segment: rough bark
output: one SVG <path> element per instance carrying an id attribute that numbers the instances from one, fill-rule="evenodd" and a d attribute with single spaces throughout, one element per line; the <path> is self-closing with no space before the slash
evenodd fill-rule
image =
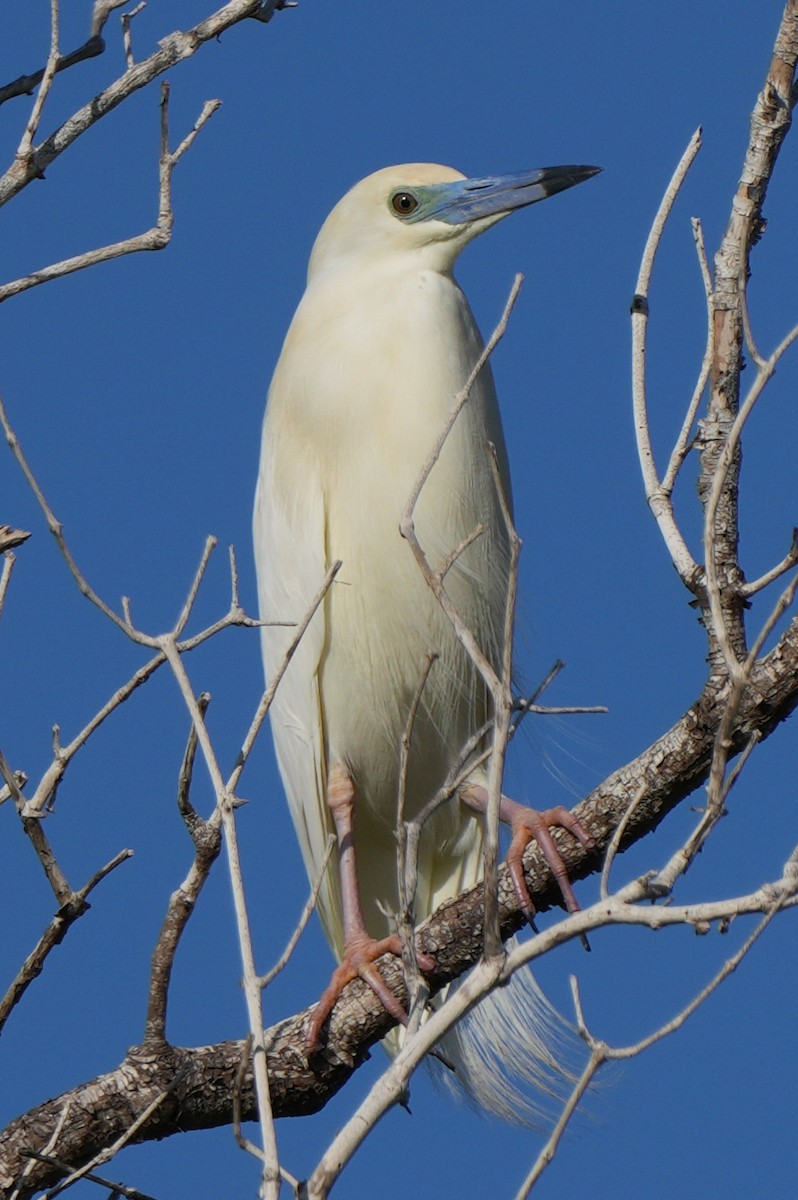
<path id="1" fill-rule="evenodd" d="M 787 4 L 767 75 L 752 112 L 749 143 L 739 184 L 733 200 L 728 224 L 715 259 L 713 299 L 714 347 L 711 391 L 707 416 L 700 421 L 696 442 L 701 454 L 701 471 L 698 483 L 699 498 L 705 508 L 731 428 L 739 408 L 741 372 L 743 368 L 744 336 L 742 308 L 749 272 L 750 253 L 765 228 L 762 212 L 768 186 L 778 154 L 790 127 L 795 99 L 792 88 L 798 50 L 798 18 L 794 4 Z M 743 587 L 744 579 L 738 555 L 739 521 L 739 478 L 743 457 L 739 446 L 728 469 L 714 524 L 712 546 L 719 583 L 724 622 L 731 647 L 740 662 L 746 657 Z M 703 620 L 708 636 L 711 674 L 723 677 L 726 667 L 710 611 L 702 605 Z"/>
<path id="2" fill-rule="evenodd" d="M 232 1119 L 232 1098 L 244 1044 L 234 1041 L 198 1048 L 180 1048 L 158 1043 L 132 1049 L 118 1067 L 20 1116 L 0 1134 L 0 1196 L 7 1196 L 30 1160 L 25 1151 L 45 1152 L 77 1167 L 124 1134 L 154 1100 L 168 1092 L 157 1110 L 133 1141 L 160 1139 L 182 1131 L 229 1124 Z M 584 878 L 597 870 L 612 833 L 643 784 L 646 788 L 623 837 L 625 846 L 650 833 L 677 804 L 706 780 L 718 727 L 724 712 L 724 694 L 709 684 L 685 714 L 643 753 L 609 777 L 577 807 L 577 814 L 597 841 L 597 850 L 588 854 L 565 833 L 556 834 L 564 858 L 573 878 Z M 369 1050 L 393 1024 L 369 988 L 358 979 L 348 986 L 332 1014 L 324 1047 L 309 1063 L 303 1049 L 303 1032 L 309 1009 L 291 1017 L 268 1030 L 269 1070 L 275 1116 L 300 1116 L 321 1109 L 369 1054 Z M 798 620 L 794 620 L 772 652 L 756 667 L 733 729 L 734 751 L 739 751 L 754 732 L 765 739 L 798 705 Z M 482 952 L 483 897 L 479 886 L 440 908 L 419 932 L 419 946 L 436 957 L 437 969 L 430 981 L 435 990 L 473 966 Z M 556 905 L 559 899 L 555 884 L 533 846 L 524 859 L 530 891 L 540 911 Z M 500 878 L 501 933 L 508 938 L 524 921 L 505 869 Z M 17 1196 L 22 1200 L 54 1182 L 64 1174 L 56 1165 L 35 1162 Z M 386 980 L 401 998 L 404 992 L 401 964 L 389 957 L 380 963 Z M 244 1119 L 255 1116 L 251 1076 L 247 1071 L 240 1094 Z M 67 1115 L 56 1145 L 47 1147 L 67 1107 Z"/>

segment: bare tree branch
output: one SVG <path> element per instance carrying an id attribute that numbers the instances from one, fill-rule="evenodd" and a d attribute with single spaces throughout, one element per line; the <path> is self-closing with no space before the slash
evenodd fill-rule
<path id="1" fill-rule="evenodd" d="M 591 1034 L 585 1021 L 576 977 L 571 976 L 571 985 L 579 1032 L 590 1051 L 590 1056 L 566 1103 L 552 1132 L 539 1153 L 533 1166 L 516 1195 L 515 1200 L 527 1200 L 535 1184 L 554 1157 L 565 1129 L 591 1083 L 606 1062 L 624 1060 L 638 1056 L 657 1042 L 677 1031 L 698 1010 L 729 975 L 734 972 L 781 908 L 786 898 L 782 892 L 774 901 L 754 930 L 735 953 L 730 956 L 714 976 L 677 1015 L 646 1037 L 631 1046 L 613 1047 Z"/>
<path id="2" fill-rule="evenodd" d="M 41 116 L 57 70 L 60 58 L 59 45 L 59 33 L 60 9 L 59 0 L 50 0 L 51 20 L 51 38 L 47 62 L 41 76 L 38 92 L 16 155 L 16 162 L 24 162 L 30 158 L 33 139 L 37 131 Z"/>
<path id="3" fill-rule="evenodd" d="M 88 896 L 100 882 L 118 866 L 132 856 L 134 851 L 127 849 L 120 852 L 108 863 L 93 875 L 90 880 L 75 892 L 70 892 L 26 959 L 0 1001 L 0 1031 L 32 982 L 41 974 L 47 958 L 54 947 L 61 944 L 72 925 L 90 909 L 86 901 Z"/>
<path id="4" fill-rule="evenodd" d="M 144 1036 L 145 1044 L 165 1042 L 168 994 L 174 960 L 182 933 L 195 908 L 200 893 L 221 850 L 220 820 L 202 820 L 190 804 L 189 793 L 197 742 L 196 729 L 192 723 L 178 781 L 178 808 L 194 845 L 194 859 L 187 876 L 170 898 L 167 912 L 152 957 L 149 994 Z M 204 718 L 211 698 L 206 692 L 197 699 L 198 707 Z"/>
<path id="5" fill-rule="evenodd" d="M 147 231 L 118 242 L 66 259 L 0 286 L 0 303 L 29 289 L 87 268 L 134 253 L 164 249 L 170 243 L 174 221 L 172 206 L 171 183 L 173 170 L 202 128 L 221 105 L 219 100 L 207 101 L 192 130 L 173 153 L 169 150 L 168 135 L 168 107 L 169 91 L 168 84 L 163 83 L 161 99 L 162 123 L 162 138 L 159 165 L 160 186 L 159 191 L 159 209 L 156 224 Z"/>
<path id="6" fill-rule="evenodd" d="M 15 529 L 8 525 L 0 525 L 0 553 L 6 553 L 22 544 L 31 536 L 30 532 L 21 530 Z"/>
<path id="7" fill-rule="evenodd" d="M 743 428 L 782 356 L 798 337 L 795 327 L 767 358 L 755 342 L 744 294 L 750 250 L 760 232 L 762 200 L 796 99 L 792 80 L 798 52 L 798 0 L 787 3 L 766 84 L 754 110 L 752 138 L 712 282 L 699 222 L 693 224 L 710 328 L 697 381 L 661 483 L 656 470 L 646 411 L 644 357 L 650 275 L 662 227 L 698 145 L 695 137 L 667 193 L 647 249 L 635 301 L 637 426 L 647 496 L 686 585 L 699 597 L 710 643 L 711 672 L 703 692 L 686 713 L 642 754 L 608 778 L 576 810 L 598 845 L 587 851 L 564 832 L 554 837 L 572 876 L 582 878 L 605 864 L 599 903 L 550 927 L 503 963 L 498 944 L 525 923 L 507 870 L 498 870 L 495 913 L 486 907 L 482 885 L 445 905 L 418 931 L 408 921 L 407 940 L 436 965 L 422 984 L 433 993 L 478 963 L 467 984 L 427 1022 L 416 1022 L 402 1052 L 327 1153 L 308 1184 L 308 1196 L 325 1197 L 346 1159 L 385 1109 L 398 1101 L 414 1068 L 444 1029 L 519 965 L 570 939 L 607 924 L 684 925 L 700 931 L 743 914 L 763 913 L 764 919 L 745 944 L 677 1017 L 633 1047 L 609 1048 L 593 1036 L 577 1008 L 590 1059 L 521 1195 L 526 1196 L 584 1090 L 605 1060 L 639 1052 L 680 1025 L 735 966 L 776 911 L 796 905 L 798 871 L 792 858 L 780 878 L 750 894 L 692 906 L 644 904 L 671 888 L 721 815 L 739 772 L 756 747 L 798 705 L 798 618 L 793 620 L 768 656 L 759 656 L 795 597 L 798 581 L 790 582 L 747 649 L 742 605 L 798 562 L 795 540 L 783 561 L 747 585 L 736 553 L 739 450 Z M 66 747 L 54 731 L 53 759 L 31 799 L 24 798 L 25 779 L 0 758 L 4 784 L 0 798 L 12 797 L 61 907 L 0 1007 L 0 1025 L 65 931 L 65 909 L 80 917 L 89 891 L 129 854 L 125 850 L 74 893 L 45 836 L 41 821 L 69 762 L 111 712 L 166 661 L 179 683 L 193 722 L 177 802 L 195 845 L 195 860 L 181 889 L 173 895 L 154 955 L 145 1039 L 116 1069 L 23 1115 L 0 1135 L 0 1192 L 24 1198 L 52 1184 L 55 1191 L 109 1159 L 123 1144 L 258 1117 L 264 1145 L 251 1148 L 263 1164 L 263 1195 L 277 1196 L 280 1175 L 299 1186 L 279 1165 L 271 1117 L 315 1111 L 344 1083 L 392 1022 L 368 987 L 357 979 L 345 991 L 331 1016 L 325 1049 L 308 1060 L 305 1051 L 305 1011 L 264 1032 L 248 926 L 235 829 L 236 787 L 281 675 L 265 691 L 230 778 L 225 782 L 206 724 L 203 698 L 197 700 L 183 662 L 185 652 L 230 624 L 257 625 L 239 606 L 235 563 L 232 559 L 230 613 L 196 636 L 183 638 L 213 546 L 209 541 L 174 628 L 166 634 L 150 635 L 134 627 L 129 599 L 118 612 L 96 595 L 81 571 L 0 407 L 6 433 L 80 589 L 130 639 L 157 652 Z M 225 826 L 237 905 L 252 1040 L 191 1049 L 172 1048 L 165 1039 L 169 978 L 181 932 L 219 846 L 220 827 Z M 249 16 L 266 23 L 284 3 L 229 2 L 187 33 L 175 32 L 136 67 L 125 26 L 126 72 L 38 147 L 33 144 L 57 72 L 85 58 L 58 53 L 58 0 L 52 0 L 51 50 L 15 165 L 0 181 L 0 203 L 16 195 L 97 120 L 225 29 Z M 672 808 L 708 779 L 708 801 L 694 832 L 665 868 L 609 896 L 608 875 L 617 853 L 656 827 Z M 670 494 L 691 446 L 693 425 L 709 381 L 709 414 L 699 426 L 707 556 L 703 575 L 677 525 Z M 501 756 L 520 708 L 509 693 L 510 638 L 499 678 L 489 665 L 485 677 L 497 701 L 491 793 L 492 815 L 498 816 Z M 196 744 L 201 745 L 216 790 L 216 808 L 205 822 L 191 808 L 188 786 Z M 171 230 L 170 172 L 210 113 L 205 111 L 190 135 L 171 153 L 164 125 L 158 236 Z M 527 882 L 539 910 L 559 903 L 559 892 L 534 845 L 523 856 Z M 434 569 L 416 542 L 421 568 L 446 607 L 446 572 L 483 530 L 476 528 Z M 421 488 L 443 445 L 444 430 L 406 511 L 401 529 L 413 546 L 413 510 Z M 9 286 L 21 290 L 78 268 L 72 258 Z M 400 962 L 388 958 L 379 964 L 386 981 L 401 1000 L 406 986 Z M 759 369 L 741 405 L 739 378 L 744 342 Z M 96 39 L 119 0 L 95 0 L 91 36 Z M 333 578 L 335 565 L 296 634 L 284 667 Z M 403 882 L 412 881 L 414 827 L 408 826 Z M 139 239 L 91 252 L 98 263 Z M 451 619 L 469 653 L 469 633 L 450 604 Z M 12 556 L 7 556 L 0 582 L 0 605 L 9 582 Z M 433 805 L 457 789 L 457 769 Z M 449 428 L 467 399 L 467 387 L 452 411 Z M 138 1193 L 97 1179 L 122 1194 Z M 471 749 L 491 731 L 484 727 Z"/>
<path id="8" fill-rule="evenodd" d="M 106 47 L 105 42 L 101 35 L 111 11 L 122 6 L 128 0 L 95 0 L 92 15 L 90 36 L 83 44 L 67 55 L 59 55 L 55 37 L 55 58 L 52 53 L 45 68 L 23 76 L 0 88 L 0 105 L 11 99 L 21 95 L 28 95 L 44 80 L 49 67 L 51 73 L 48 89 L 55 74 L 103 53 Z M 54 66 L 50 65 L 54 57 Z"/>
<path id="9" fill-rule="evenodd" d="M 230 1122 L 234 1079 L 239 1068 L 241 1042 L 232 1042 L 188 1051 L 170 1047 L 132 1051 L 121 1067 L 17 1119 L 0 1136 L 0 1189 L 11 1186 L 22 1170 L 21 1150 L 47 1144 L 66 1102 L 88 1115 L 83 1122 L 69 1121 L 58 1156 L 76 1165 L 115 1137 L 171 1082 L 182 1063 L 190 1061 L 190 1072 L 171 1104 L 168 1100 L 140 1137 L 164 1137 L 178 1129 L 204 1128 Z M 644 753 L 611 776 L 575 810 L 599 845 L 590 855 L 566 834 L 554 834 L 573 879 L 593 872 L 632 799 L 644 787 L 644 793 L 627 824 L 621 849 L 653 829 L 684 797 L 707 777 L 716 731 L 725 707 L 711 685 L 686 714 Z M 347 987 L 331 1015 L 325 1047 L 308 1062 L 304 1048 L 304 1030 L 310 1008 L 282 1023 L 265 1034 L 274 1117 L 314 1112 L 343 1085 L 374 1043 L 383 1037 L 393 1023 L 367 984 L 358 979 Z M 752 685 L 740 706 L 733 734 L 734 746 L 741 747 L 755 728 L 764 738 L 798 705 L 798 619 L 752 673 Z M 435 958 L 436 970 L 427 980 L 434 991 L 460 975 L 482 957 L 484 901 L 481 885 L 442 907 L 418 933 L 419 948 Z M 528 885 L 539 912 L 559 903 L 560 894 L 536 847 L 530 846 L 524 857 Z M 766 912 L 775 896 L 768 888 L 745 897 L 691 910 L 691 920 L 720 920 L 734 912 Z M 516 932 L 525 922 L 506 867 L 498 874 L 502 936 Z M 554 925 L 539 936 L 556 941 L 602 924 L 601 904 Z M 400 999 L 404 998 L 402 963 L 389 955 L 378 964 L 387 983 Z M 634 909 L 634 921 L 659 924 L 679 921 L 670 908 Z M 42 1166 L 29 1174 L 21 1200 L 57 1177 Z M 242 1111 L 246 1120 L 253 1114 L 251 1078 L 248 1073 Z"/>
<path id="10" fill-rule="evenodd" d="M 115 81 L 78 110 L 38 147 L 32 147 L 24 157 L 18 157 L 13 165 L 0 179 L 0 207 L 12 199 L 33 180 L 42 178 L 47 168 L 86 131 L 110 113 L 135 92 L 147 86 L 170 69 L 193 56 L 206 44 L 214 41 L 229 28 L 250 17 L 265 21 L 288 5 L 277 1 L 265 5 L 256 0 L 230 0 L 188 31 L 175 31 L 160 40 L 158 50 L 141 62 L 130 67 Z"/>
<path id="11" fill-rule="evenodd" d="M 670 490 L 660 483 L 650 436 L 646 394 L 646 341 L 649 319 L 649 287 L 655 259 L 665 225 L 687 174 L 701 146 L 701 128 L 694 133 L 679 163 L 666 190 L 651 229 L 644 251 L 632 305 L 632 330 L 633 334 L 632 375 L 635 428 L 639 459 L 649 506 L 656 519 L 672 560 L 685 586 L 695 591 L 698 569 L 675 519 Z M 681 444 L 687 436 L 683 428 L 674 453 L 677 462 Z M 693 404 L 688 415 L 691 426 Z M 674 459 L 670 468 L 675 476 Z"/>
<path id="12" fill-rule="evenodd" d="M 709 640 L 710 670 L 716 677 L 723 678 L 729 667 L 729 657 L 742 662 L 746 655 L 743 582 L 738 556 L 738 492 L 740 461 L 739 444 L 728 443 L 738 413 L 744 330 L 742 295 L 746 286 L 751 249 L 762 232 L 762 208 L 778 153 L 790 126 L 794 100 L 793 81 L 798 52 L 798 2 L 787 0 L 763 89 L 758 97 L 751 117 L 751 133 L 738 187 L 732 205 L 729 222 L 715 260 L 714 313 L 714 354 L 709 412 L 700 425 L 701 473 L 699 479 L 699 495 L 705 507 L 707 524 L 705 566 L 709 608 L 704 608 L 703 617 Z"/>

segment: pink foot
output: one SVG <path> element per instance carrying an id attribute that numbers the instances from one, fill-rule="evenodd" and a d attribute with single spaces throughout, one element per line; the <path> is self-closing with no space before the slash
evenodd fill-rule
<path id="1" fill-rule="evenodd" d="M 573 891 L 565 864 L 550 833 L 550 828 L 559 827 L 567 829 L 587 851 L 595 848 L 595 841 L 571 812 L 562 806 L 541 811 L 520 804 L 502 795 L 499 818 L 511 828 L 511 842 L 506 860 L 520 906 L 530 924 L 534 927 L 535 908 L 528 890 L 523 868 L 523 853 L 533 839 L 538 845 L 551 872 L 558 884 L 568 913 L 578 911 L 580 907 Z M 487 793 L 484 787 L 471 785 L 462 790 L 461 799 L 471 808 L 484 813 L 487 805 Z"/>
<path id="2" fill-rule="evenodd" d="M 401 943 L 397 934 L 376 940 L 367 932 L 360 899 L 354 849 L 354 824 L 355 790 L 351 776 L 341 764 L 333 763 L 329 774 L 327 800 L 336 829 L 340 859 L 340 869 L 344 930 L 344 954 L 310 1019 L 305 1035 L 305 1046 L 308 1054 L 317 1048 L 322 1028 L 346 985 L 358 976 L 369 985 L 390 1015 L 403 1024 L 407 1023 L 407 1014 L 382 977 L 375 963 L 383 954 L 392 953 L 401 958 Z M 424 972 L 434 969 L 434 958 L 417 952 L 417 963 Z"/>
<path id="3" fill-rule="evenodd" d="M 305 1033 L 305 1047 L 308 1053 L 313 1052 L 318 1046 L 322 1028 L 347 984 L 357 977 L 362 978 L 371 988 L 389 1014 L 402 1024 L 407 1024 L 407 1014 L 403 1006 L 389 988 L 375 964 L 376 960 L 389 952 L 401 958 L 401 944 L 398 935 L 391 935 L 382 939 L 375 939 L 365 935 L 360 936 L 346 947 L 343 959 L 334 972 L 330 981 L 314 1010 Z M 422 970 L 429 971 L 434 968 L 434 960 L 431 956 L 417 953 L 417 961 Z"/>
<path id="4" fill-rule="evenodd" d="M 529 843 L 534 840 L 540 848 L 545 860 L 561 891 L 566 908 L 569 913 L 579 911 L 580 907 L 573 891 L 566 867 L 550 832 L 551 828 L 559 827 L 568 830 L 587 851 L 595 848 L 595 842 L 571 812 L 562 806 L 540 811 L 508 801 L 515 811 L 509 817 L 512 838 L 506 860 L 520 905 L 530 921 L 534 920 L 535 910 L 527 887 L 523 866 L 523 854 Z"/>

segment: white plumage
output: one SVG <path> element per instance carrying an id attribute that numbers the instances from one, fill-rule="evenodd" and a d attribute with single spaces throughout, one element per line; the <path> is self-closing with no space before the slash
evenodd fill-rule
<path id="1" fill-rule="evenodd" d="M 363 915 L 370 935 L 379 939 L 391 932 L 386 912 L 397 911 L 396 830 L 400 742 L 427 651 L 437 652 L 413 732 L 407 795 L 407 815 L 416 813 L 437 789 L 464 745 L 489 715 L 484 685 L 423 578 L 398 526 L 420 468 L 484 345 L 466 299 L 451 272 L 462 246 L 509 211 L 588 177 L 593 168 L 553 168 L 520 176 L 471 181 L 447 167 L 417 164 L 386 169 L 364 179 L 332 209 L 311 255 L 306 291 L 291 324 L 269 391 L 254 519 L 255 548 L 261 615 L 264 620 L 300 621 L 332 561 L 343 560 L 340 572 L 297 650 L 275 695 L 271 716 L 278 761 L 308 874 L 318 875 L 332 824 L 327 795 L 328 772 L 336 763 L 354 784 L 355 856 Z M 446 578 L 447 589 L 489 659 L 499 663 L 507 586 L 507 539 L 486 446 L 496 445 L 505 492 L 511 494 L 502 431 L 490 367 L 482 371 L 420 495 L 414 520 L 420 541 L 434 565 L 440 562 L 481 522 L 485 530 L 456 561 Z M 423 832 L 415 910 L 418 921 L 481 877 L 482 822 L 455 798 L 434 816 Z M 462 1040 L 447 1047 L 464 1085 L 482 1104 L 507 1109 L 505 1085 L 480 1078 L 479 1054 L 519 1055 L 505 1040 L 528 1044 L 529 1021 L 540 1022 L 539 995 L 527 983 L 483 1005 L 470 1024 L 481 1049 L 476 1060 Z M 334 862 L 321 885 L 318 908 L 328 940 L 339 960 L 345 951 L 341 890 Z M 265 627 L 263 647 L 267 676 L 274 675 L 294 634 L 290 628 Z M 503 1008 L 502 1022 L 483 1011 L 492 1002 Z"/>

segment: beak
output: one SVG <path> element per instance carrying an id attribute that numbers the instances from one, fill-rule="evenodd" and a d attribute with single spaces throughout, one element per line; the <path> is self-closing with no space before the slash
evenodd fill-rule
<path id="1" fill-rule="evenodd" d="M 489 217 L 497 217 L 537 202 L 578 184 L 601 172 L 601 167 L 582 165 L 562 166 L 538 168 L 511 174 L 468 179 L 436 186 L 437 197 L 434 206 L 425 210 L 422 219 L 435 219 L 454 225 L 470 223 Z"/>

